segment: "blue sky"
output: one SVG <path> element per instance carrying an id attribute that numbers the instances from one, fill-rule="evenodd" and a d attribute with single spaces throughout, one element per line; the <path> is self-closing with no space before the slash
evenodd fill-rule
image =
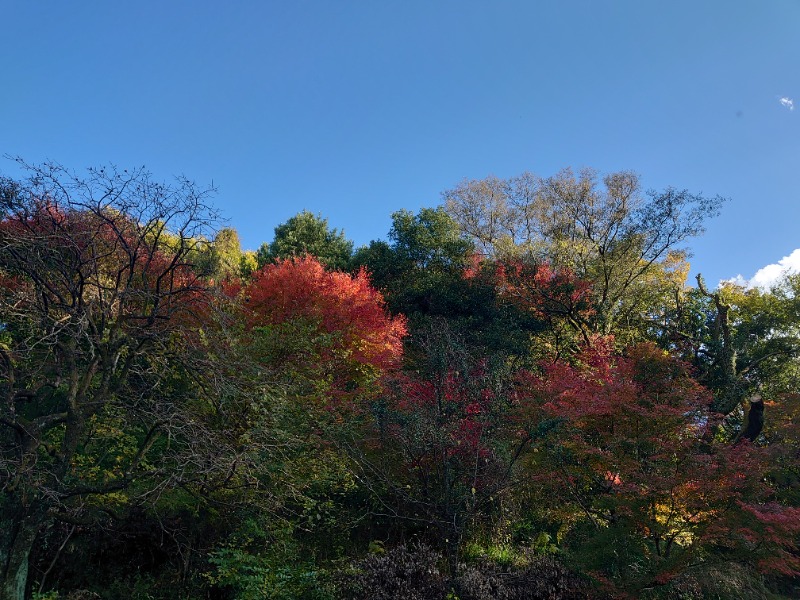
<path id="1" fill-rule="evenodd" d="M 528 170 L 546 177 L 566 166 L 639 172 L 646 188 L 676 187 L 730 198 L 722 216 L 709 224 L 707 235 L 691 243 L 693 274 L 701 270 L 711 283 L 740 274 L 746 278 L 800 248 L 800 110 L 792 110 L 789 99 L 800 107 L 800 0 L 731 1 L 727 0 L 437 1 L 433 0 L 307 1 L 83 1 L 2 0 L 3 45 L 0 55 L 5 90 L 0 97 L 0 154 L 18 155 L 35 162 L 50 158 L 75 169 L 112 162 L 122 167 L 145 165 L 162 179 L 181 173 L 203 185 L 212 181 L 220 189 L 215 201 L 248 249 L 271 239 L 274 227 L 303 209 L 321 213 L 359 245 L 387 235 L 392 211 L 440 204 L 440 193 L 465 178 L 508 177 Z M 1 161 L 0 171 L 11 172 L 9 161 Z"/>

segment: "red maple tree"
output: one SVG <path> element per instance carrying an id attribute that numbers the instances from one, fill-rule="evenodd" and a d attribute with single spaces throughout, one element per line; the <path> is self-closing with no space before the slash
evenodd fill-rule
<path id="1" fill-rule="evenodd" d="M 363 393 L 367 384 L 372 383 L 383 373 L 398 366 L 402 355 L 402 341 L 406 333 L 406 322 L 403 316 L 392 317 L 388 313 L 381 293 L 374 289 L 363 269 L 355 275 L 327 270 L 316 258 L 307 255 L 278 261 L 265 266 L 254 274 L 251 282 L 241 290 L 245 303 L 246 324 L 251 331 L 258 330 L 281 342 L 277 359 L 284 365 L 290 363 L 310 376 L 329 382 L 330 398 L 352 398 L 357 391 Z"/>
<path id="2" fill-rule="evenodd" d="M 763 477 L 770 465 L 767 450 L 747 444 L 732 446 L 714 438 L 716 423 L 709 409 L 710 393 L 695 381 L 688 366 L 649 342 L 628 348 L 622 356 L 613 353 L 613 339 L 597 338 L 571 361 L 545 364 L 541 375 L 529 375 L 523 389 L 533 390 L 519 412 L 531 428 L 546 422 L 558 424 L 540 447 L 544 451 L 536 464 L 536 479 L 560 504 L 565 520 L 584 518 L 598 539 L 606 539 L 611 531 L 623 532 L 629 548 L 637 547 L 637 558 L 621 558 L 614 544 L 598 544 L 597 552 L 610 551 L 618 561 L 616 577 L 663 583 L 678 574 L 699 550 L 720 550 L 756 566 L 760 572 L 798 573 L 795 538 L 800 529 L 799 511 L 777 503 Z M 625 560 L 636 560 L 639 567 L 631 570 Z"/>

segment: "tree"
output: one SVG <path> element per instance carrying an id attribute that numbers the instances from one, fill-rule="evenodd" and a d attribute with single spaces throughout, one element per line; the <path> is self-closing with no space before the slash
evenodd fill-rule
<path id="1" fill-rule="evenodd" d="M 380 293 L 372 287 L 364 271 L 353 275 L 328 269 L 311 255 L 280 259 L 259 269 L 240 290 L 234 283 L 226 289 L 241 306 L 241 333 L 236 339 L 255 394 L 238 400 L 243 406 L 243 424 L 237 432 L 249 473 L 258 484 L 242 491 L 236 514 L 237 525 L 231 535 L 212 555 L 216 582 L 237 591 L 243 597 L 262 597 L 273 593 L 288 597 L 311 597 L 322 570 L 315 562 L 325 557 L 338 557 L 352 532 L 353 523 L 364 514 L 350 515 L 360 493 L 345 456 L 339 449 L 336 441 L 354 428 L 371 400 L 381 393 L 384 373 L 398 369 L 402 356 L 405 318 L 389 316 Z"/>
<path id="2" fill-rule="evenodd" d="M 434 543 L 444 547 L 451 576 L 456 574 L 460 551 L 466 535 L 481 516 L 488 519 L 512 487 L 515 464 L 530 441 L 527 436 L 517 437 L 518 426 L 509 418 L 514 406 L 513 376 L 501 357 L 475 357 L 442 318 L 417 334 L 419 338 L 415 344 L 424 353 L 413 372 L 397 373 L 388 382 L 383 393 L 373 404 L 374 422 L 352 444 L 350 453 L 360 470 L 360 477 L 380 498 L 381 505 L 399 520 L 426 531 Z"/>
<path id="3" fill-rule="evenodd" d="M 797 510 L 775 502 L 774 492 L 763 479 L 770 466 L 768 452 L 745 444 L 736 447 L 714 439 L 716 421 L 709 410 L 709 393 L 693 379 L 688 366 L 649 343 L 628 348 L 623 356 L 613 354 L 610 340 L 596 339 L 570 364 L 563 361 L 546 365 L 544 373 L 531 379 L 526 387 L 534 391 L 529 403 L 521 405 L 521 419 L 528 413 L 531 427 L 554 425 L 532 460 L 533 475 L 571 530 L 565 545 L 589 570 L 611 578 L 630 592 L 671 580 L 699 553 L 721 551 L 764 572 L 796 572 L 800 563 L 794 555 L 794 537 L 800 528 Z"/>
<path id="4" fill-rule="evenodd" d="M 259 267 L 276 260 L 303 256 L 307 254 L 314 256 L 329 269 L 342 270 L 348 266 L 353 250 L 353 243 L 346 238 L 343 232 L 329 228 L 327 220 L 308 211 L 302 211 L 284 223 L 276 227 L 273 242 L 267 246 L 262 246 L 258 251 Z"/>
<path id="5" fill-rule="evenodd" d="M 455 222 L 443 210 L 424 208 L 416 215 L 405 210 L 393 213 L 389 237 L 390 243 L 375 240 L 367 247 L 358 250 L 353 259 L 354 268 L 365 267 L 376 286 L 383 291 L 393 312 L 408 315 L 413 322 L 417 316 L 426 315 L 444 316 L 456 312 L 462 296 L 461 291 L 464 270 L 471 265 L 472 244 L 460 234 Z"/>
<path id="6" fill-rule="evenodd" d="M 663 301 L 682 288 L 685 273 L 678 247 L 688 239 L 702 233 L 705 220 L 718 214 L 723 198 L 708 198 L 669 188 L 661 192 L 648 191 L 643 196 L 638 176 L 629 172 L 613 173 L 604 177 L 600 189 L 596 172 L 586 169 L 575 175 L 569 168 L 543 180 L 529 173 L 503 181 L 493 177 L 475 181 L 465 181 L 443 194 L 445 209 L 457 222 L 462 232 L 479 242 L 486 253 L 493 256 L 529 256 L 536 262 L 572 270 L 578 277 L 592 283 L 596 309 L 591 325 L 593 331 L 604 334 L 614 332 L 618 338 L 624 329 L 646 328 L 655 286 Z"/>
<path id="7" fill-rule="evenodd" d="M 320 394 L 316 401 L 324 405 L 362 393 L 385 371 L 397 367 L 402 353 L 402 340 L 406 332 L 405 320 L 403 316 L 392 317 L 387 314 L 381 294 L 372 287 L 364 271 L 351 275 L 341 272 L 328 272 L 317 258 L 308 255 L 301 258 L 279 259 L 275 264 L 267 265 L 253 275 L 252 282 L 242 290 L 247 305 L 248 323 L 255 337 L 268 345 L 268 366 L 286 369 L 284 374 L 301 372 Z"/>
<path id="8" fill-rule="evenodd" d="M 242 278 L 248 279 L 258 268 L 258 256 L 257 251 L 247 250 L 242 253 L 240 258 L 239 271 Z"/>
<path id="9" fill-rule="evenodd" d="M 444 207 L 447 212 L 458 224 L 463 233 L 475 240 L 484 255 L 495 256 L 503 246 L 526 243 L 533 233 L 526 225 L 530 223 L 529 212 L 526 208 L 531 207 L 534 200 L 536 182 L 532 175 L 526 173 L 519 177 L 508 180 L 502 180 L 492 175 L 480 180 L 463 180 L 455 188 L 443 192 Z"/>
<path id="10" fill-rule="evenodd" d="M 245 258 L 242 251 L 238 234 L 233 228 L 222 228 L 216 234 L 210 248 L 209 272 L 215 279 L 222 279 L 232 277 L 239 277 L 242 270 L 242 265 Z"/>
<path id="11" fill-rule="evenodd" d="M 27 591 L 29 558 L 39 536 L 57 521 L 88 524 L 97 511 L 113 511 L 126 503 L 126 491 L 141 493 L 189 480 L 192 467 L 208 463 L 208 478 L 216 465 L 194 455 L 225 444 L 197 445 L 198 439 L 208 444 L 216 435 L 205 427 L 197 402 L 204 395 L 194 383 L 203 377 L 192 369 L 189 354 L 199 341 L 197 319 L 209 313 L 211 293 L 187 261 L 215 218 L 206 201 L 209 192 L 182 178 L 172 185 L 155 182 L 145 170 L 91 169 L 82 177 L 55 164 L 33 166 L 17 161 L 28 173 L 27 180 L 0 179 L 3 218 L 0 226 L 0 389 L 4 398 L 0 411 L 0 486 L 5 494 L 0 502 L 0 560 L 3 600 L 21 600 Z"/>
<path id="12" fill-rule="evenodd" d="M 682 349 L 691 353 L 701 371 L 703 382 L 715 392 L 714 409 L 723 414 L 729 414 L 748 398 L 763 391 L 773 397 L 793 390 L 793 383 L 786 382 L 785 373 L 795 365 L 800 352 L 800 332 L 797 325 L 800 318 L 800 302 L 797 297 L 800 286 L 800 277 L 789 275 L 771 290 L 746 289 L 732 283 L 726 283 L 713 292 L 708 290 L 702 278 L 699 274 L 694 308 L 688 301 L 679 307 L 679 321 L 675 323 L 675 333 L 683 343 Z"/>

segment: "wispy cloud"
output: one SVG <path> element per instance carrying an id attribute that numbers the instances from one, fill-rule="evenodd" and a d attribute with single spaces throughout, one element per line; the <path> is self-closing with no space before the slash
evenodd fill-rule
<path id="1" fill-rule="evenodd" d="M 776 263 L 770 264 L 758 270 L 753 277 L 749 279 L 745 279 L 742 275 L 738 275 L 729 281 L 745 287 L 749 289 L 752 288 L 768 289 L 778 282 L 785 273 L 796 273 L 800 272 L 800 248 L 795 250 L 789 255 L 784 257 Z"/>
<path id="2" fill-rule="evenodd" d="M 787 97 L 780 97 L 779 100 L 780 104 L 791 111 L 794 110 L 794 103 L 792 99 Z"/>

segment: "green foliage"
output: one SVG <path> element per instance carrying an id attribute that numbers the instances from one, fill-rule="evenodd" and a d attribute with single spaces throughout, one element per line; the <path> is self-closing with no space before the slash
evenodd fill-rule
<path id="1" fill-rule="evenodd" d="M 246 251 L 242 253 L 239 266 L 239 272 L 243 278 L 249 278 L 258 268 L 258 257 L 257 252 L 251 251 Z"/>
<path id="2" fill-rule="evenodd" d="M 270 545 L 265 547 L 263 553 L 254 553 L 246 549 L 228 546 L 213 552 L 208 559 L 215 569 L 208 577 L 213 585 L 227 589 L 232 592 L 237 600 L 333 600 L 334 596 L 334 586 L 326 572 L 321 570 L 312 563 L 302 561 L 293 549 L 272 541 Z"/>
<path id="3" fill-rule="evenodd" d="M 273 241 L 268 245 L 264 245 L 258 250 L 257 257 L 259 267 L 282 258 L 301 257 L 307 254 L 313 256 L 330 269 L 342 270 L 348 267 L 353 250 L 353 243 L 346 238 L 344 232 L 329 228 L 327 219 L 307 211 L 302 211 L 284 223 L 276 227 Z"/>
<path id="4" fill-rule="evenodd" d="M 321 600 L 334 597 L 335 584 L 325 564 L 340 558 L 347 546 L 352 519 L 348 513 L 349 504 L 357 493 L 356 485 L 342 456 L 321 438 L 321 433 L 329 430 L 328 415 L 298 401 L 295 390 L 287 384 L 281 392 L 274 392 L 256 402 L 249 414 L 249 428 L 242 433 L 241 442 L 247 449 L 243 459 L 253 466 L 249 469 L 250 485 L 224 501 L 234 509 L 228 509 L 229 531 L 208 555 L 211 566 L 205 577 L 214 588 L 225 590 L 237 599 L 261 598 Z"/>
<path id="5" fill-rule="evenodd" d="M 244 256 L 242 252 L 238 234 L 233 228 L 222 228 L 216 235 L 210 247 L 209 268 L 210 272 L 215 278 L 222 279 L 233 277 L 239 277 L 241 272 L 241 267 Z"/>
<path id="6" fill-rule="evenodd" d="M 589 520 L 580 520 L 569 532 L 564 541 L 567 558 L 583 572 L 591 575 L 602 581 L 614 581 L 614 586 L 622 590 L 638 590 L 649 585 L 652 581 L 653 576 L 666 567 L 665 561 L 652 556 L 651 550 L 629 521 L 621 521 L 599 528 L 595 527 Z M 655 559 L 656 565 L 652 564 Z"/>
<path id="7" fill-rule="evenodd" d="M 393 225 L 389 233 L 391 244 L 373 241 L 368 247 L 360 249 L 353 258 L 353 268 L 366 267 L 375 285 L 387 294 L 387 300 L 392 311 L 412 317 L 416 314 L 447 314 L 464 296 L 457 287 L 462 278 L 462 271 L 469 263 L 473 244 L 461 236 L 455 222 L 441 210 L 424 208 L 416 215 L 408 211 L 397 211 L 392 216 Z"/>
<path id="8" fill-rule="evenodd" d="M 441 209 L 422 208 L 416 216 L 405 209 L 392 214 L 392 227 L 389 234 L 396 255 L 401 263 L 413 265 L 418 270 L 428 272 L 444 272 L 464 268 L 474 246 L 461 235 L 456 223 Z"/>
<path id="9" fill-rule="evenodd" d="M 477 562 L 482 560 L 489 561 L 503 567 L 508 567 L 519 566 L 527 563 L 527 558 L 522 549 L 506 543 L 491 543 L 484 545 L 472 542 L 466 545 L 462 557 L 466 562 Z"/>
<path id="10" fill-rule="evenodd" d="M 744 405 L 756 393 L 767 401 L 777 402 L 796 391 L 800 353 L 800 278 L 796 275 L 786 275 L 772 290 L 749 289 L 727 282 L 714 291 L 707 290 L 702 277 L 698 276 L 698 288 L 681 295 L 676 309 L 666 315 L 665 325 L 660 332 L 660 345 L 690 361 L 697 369 L 699 380 L 714 392 L 713 410 L 730 416 L 726 423 L 728 437 L 733 439 L 743 430 Z"/>

